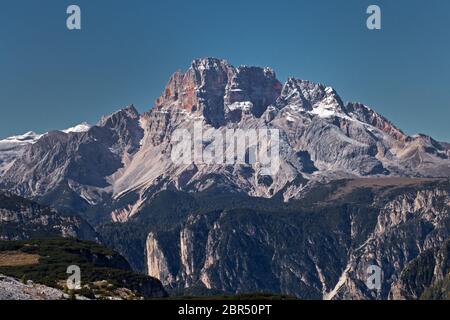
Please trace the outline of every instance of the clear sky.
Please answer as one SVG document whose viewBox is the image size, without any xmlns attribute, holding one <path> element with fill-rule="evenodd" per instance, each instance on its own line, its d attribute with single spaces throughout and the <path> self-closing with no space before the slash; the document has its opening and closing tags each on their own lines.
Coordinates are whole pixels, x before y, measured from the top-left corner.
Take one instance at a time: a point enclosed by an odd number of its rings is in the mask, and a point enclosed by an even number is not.
<svg viewBox="0 0 450 320">
<path fill-rule="evenodd" d="M 275 1 L 249 0 L 120 0 L 2 0 L 0 6 L 0 138 L 32 130 L 38 132 L 66 128 L 83 121 L 94 123 L 103 115 L 132 103 L 141 111 L 148 111 L 174 71 L 187 69 L 193 59 L 210 56 L 227 59 L 233 65 L 271 66 L 283 83 L 289 75 L 334 86 L 345 101 L 358 101 L 371 106 L 409 134 L 427 133 L 439 140 L 450 141 L 450 0 L 279 0 Z M 80 5 L 82 12 L 82 31 L 69 31 L 66 27 L 66 8 L 71 4 Z M 378 4 L 382 10 L 382 31 L 369 31 L 366 27 L 366 9 L 371 4 Z"/>
</svg>

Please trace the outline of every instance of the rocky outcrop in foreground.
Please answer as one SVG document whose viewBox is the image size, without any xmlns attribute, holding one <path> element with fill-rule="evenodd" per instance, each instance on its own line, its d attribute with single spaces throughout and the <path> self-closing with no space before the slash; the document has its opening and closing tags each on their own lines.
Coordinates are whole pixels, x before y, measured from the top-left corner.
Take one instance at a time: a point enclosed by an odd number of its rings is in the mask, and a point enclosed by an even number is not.
<svg viewBox="0 0 450 320">
<path fill-rule="evenodd" d="M 62 291 L 57 289 L 38 284 L 36 284 L 31 281 L 29 281 L 25 284 L 11 277 L 3 276 L 5 275 L 0 274 L 0 300 L 64 300 L 70 297 Z"/>
</svg>

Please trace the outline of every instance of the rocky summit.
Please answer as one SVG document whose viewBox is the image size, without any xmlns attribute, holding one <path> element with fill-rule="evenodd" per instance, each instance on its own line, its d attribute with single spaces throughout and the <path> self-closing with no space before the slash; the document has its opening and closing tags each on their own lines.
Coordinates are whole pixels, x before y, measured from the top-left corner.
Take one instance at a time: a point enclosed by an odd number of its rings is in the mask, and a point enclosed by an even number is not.
<svg viewBox="0 0 450 320">
<path fill-rule="evenodd" d="M 279 82 L 273 69 L 248 66 L 234 67 L 225 60 L 207 58 L 195 60 L 185 72 L 178 71 L 171 76 L 165 89 L 149 111 L 141 114 L 131 105 L 103 118 L 94 126 L 83 124 L 72 130 L 53 131 L 40 135 L 30 133 L 0 141 L 0 188 L 63 212 L 76 212 L 97 229 L 103 241 L 124 255 L 135 269 L 160 279 L 167 286 L 175 290 L 217 290 L 228 293 L 254 292 L 259 291 L 291 294 L 300 297 L 336 299 L 359 298 L 417 297 L 419 293 L 399 289 L 408 279 L 401 278 L 405 268 L 424 251 L 443 246 L 448 236 L 448 180 L 450 176 L 450 145 L 423 134 L 410 136 L 372 108 L 361 103 L 347 102 L 330 86 L 294 78 Z M 241 162 L 173 161 L 173 152 L 183 135 L 195 138 L 195 128 L 200 123 L 204 132 L 221 133 L 201 136 L 200 149 L 222 143 L 219 137 L 230 131 L 244 133 L 253 130 L 274 130 L 279 133 L 277 172 L 269 176 L 259 162 Z M 368 291 L 363 279 L 366 268 L 370 263 L 383 267 L 385 283 L 377 292 Z M 245 157 L 250 158 L 254 150 L 244 143 Z"/>
</svg>

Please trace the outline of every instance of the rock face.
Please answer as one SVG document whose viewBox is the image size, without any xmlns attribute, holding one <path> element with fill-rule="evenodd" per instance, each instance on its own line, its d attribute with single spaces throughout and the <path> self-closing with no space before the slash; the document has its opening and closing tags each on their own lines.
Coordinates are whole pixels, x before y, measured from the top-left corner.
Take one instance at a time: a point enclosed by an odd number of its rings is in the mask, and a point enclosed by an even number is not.
<svg viewBox="0 0 450 320">
<path fill-rule="evenodd" d="M 403 272 L 408 263 L 425 252 L 442 246 L 446 239 L 450 238 L 449 220 L 450 208 L 449 188 L 431 188 L 424 190 L 410 192 L 397 196 L 383 207 L 378 216 L 374 231 L 363 246 L 353 253 L 349 261 L 349 266 L 341 276 L 346 280 L 336 288 L 330 298 L 343 298 L 348 299 L 357 297 L 386 299 L 387 298 L 399 298 L 398 291 L 398 282 L 402 282 Z M 368 265 L 376 265 L 382 268 L 383 276 L 383 286 L 376 292 L 370 292 L 365 285 L 356 279 L 364 279 Z M 412 295 L 407 298 L 419 298 Z M 428 285 L 425 281 L 421 285 Z"/>
<path fill-rule="evenodd" d="M 92 227 L 83 219 L 77 215 L 62 214 L 54 210 L 6 192 L 0 192 L 0 240 L 25 240 L 38 237 L 70 237 L 88 240 L 96 240 L 97 236 Z"/>
</svg>

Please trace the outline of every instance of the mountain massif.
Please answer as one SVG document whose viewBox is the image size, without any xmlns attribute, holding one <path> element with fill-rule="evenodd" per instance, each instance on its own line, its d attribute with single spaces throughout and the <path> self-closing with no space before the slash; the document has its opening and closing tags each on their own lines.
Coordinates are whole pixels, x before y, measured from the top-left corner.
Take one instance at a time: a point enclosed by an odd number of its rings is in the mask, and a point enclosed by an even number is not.
<svg viewBox="0 0 450 320">
<path fill-rule="evenodd" d="M 282 193 L 285 200 L 299 198 L 307 185 L 315 181 L 368 176 L 429 177 L 446 177 L 450 175 L 449 146 L 424 135 L 408 136 L 383 117 L 368 107 L 357 103 L 344 103 L 334 89 L 307 81 L 290 78 L 282 86 L 271 69 L 252 67 L 233 67 L 223 60 L 202 59 L 194 61 L 186 73 L 177 72 L 171 78 L 164 92 L 150 111 L 141 115 L 131 106 L 103 118 L 97 125 L 80 132 L 55 131 L 46 134 L 27 146 L 17 158 L 8 164 L 9 169 L 0 178 L 1 187 L 21 195 L 54 205 L 87 212 L 95 208 L 95 216 L 87 219 L 124 221 L 137 214 L 144 203 L 161 190 L 201 191 L 219 185 L 232 191 L 242 191 L 251 196 L 270 197 Z M 205 131 L 213 127 L 218 130 L 235 129 L 278 129 L 280 133 L 280 169 L 274 177 L 261 175 L 257 164 L 228 164 L 174 163 L 171 158 L 172 136 L 174 131 L 181 128 L 192 132 L 196 121 L 201 121 Z M 65 199 L 54 199 L 63 193 Z"/>
<path fill-rule="evenodd" d="M 360 103 L 344 102 L 333 88 L 305 80 L 289 78 L 283 85 L 271 69 L 245 66 L 235 67 L 223 60 L 207 58 L 195 60 L 186 72 L 176 72 L 151 110 L 143 114 L 130 106 L 104 117 L 94 126 L 82 125 L 71 129 L 38 135 L 30 133 L 0 141 L 0 188 L 66 213 L 77 213 L 97 230 L 101 241 L 122 253 L 134 269 L 160 279 L 166 287 L 176 289 L 218 290 L 225 293 L 266 292 L 289 294 L 304 298 L 345 299 L 419 298 L 425 289 L 445 279 L 445 275 L 435 275 L 419 288 L 410 289 L 411 275 L 405 276 L 415 259 L 422 261 L 424 252 L 439 250 L 449 238 L 449 209 L 450 145 L 422 134 L 409 136 L 371 108 Z M 276 173 L 270 174 L 258 163 L 193 161 L 187 162 L 174 161 L 173 154 L 179 132 L 195 140 L 195 126 L 202 125 L 201 149 L 220 143 L 219 138 L 231 131 L 238 134 L 255 130 L 275 130 L 279 135 Z M 367 266 L 375 264 L 383 269 L 383 286 L 377 291 L 369 290 L 365 283 Z M 249 145 L 245 145 L 246 158 L 256 151 Z"/>
</svg>

